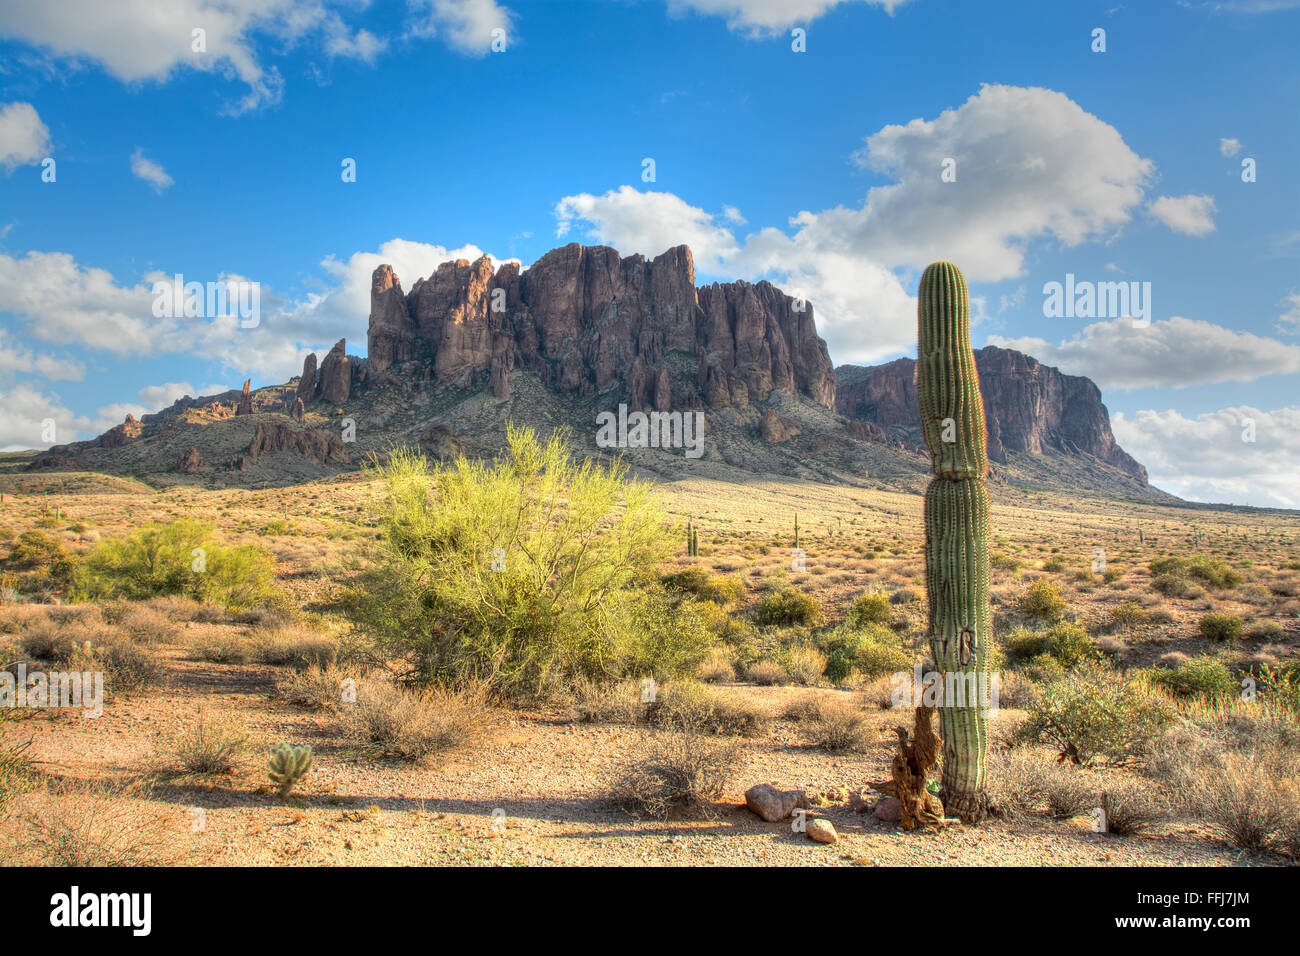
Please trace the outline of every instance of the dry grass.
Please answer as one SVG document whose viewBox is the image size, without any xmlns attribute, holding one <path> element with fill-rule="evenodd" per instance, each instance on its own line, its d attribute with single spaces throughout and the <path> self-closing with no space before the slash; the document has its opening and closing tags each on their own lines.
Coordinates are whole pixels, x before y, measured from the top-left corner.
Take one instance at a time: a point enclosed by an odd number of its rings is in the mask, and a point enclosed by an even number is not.
<svg viewBox="0 0 1300 956">
<path fill-rule="evenodd" d="M 495 721 L 482 688 L 410 690 L 380 681 L 365 681 L 358 686 L 356 701 L 340 707 L 339 716 L 343 735 L 365 753 L 373 757 L 389 757 L 412 762 L 434 759 L 476 746 L 488 737 Z"/>
<path fill-rule="evenodd" d="M 64 867 L 118 867 L 160 865 L 173 862 L 177 854 L 177 828 L 146 809 L 142 812 L 140 803 L 149 799 L 149 791 L 142 784 L 96 784 L 47 786 L 40 794 L 33 794 L 28 807 L 21 816 L 25 834 L 24 853 L 34 865 Z"/>
<path fill-rule="evenodd" d="M 249 737 L 240 725 L 229 718 L 217 720 L 201 710 L 194 722 L 177 736 L 166 749 L 157 755 L 157 774 L 161 779 L 170 780 L 188 776 L 203 777 L 233 775 L 240 769 L 242 758 L 250 751 Z"/>
<path fill-rule="evenodd" d="M 661 819 L 682 811 L 710 812 L 713 801 L 720 797 L 738 769 L 742 751 L 736 743 L 717 740 L 697 733 L 669 733 L 648 739 L 638 750 L 644 755 L 625 767 L 615 784 L 612 796 L 615 803 L 635 813 Z"/>
</svg>

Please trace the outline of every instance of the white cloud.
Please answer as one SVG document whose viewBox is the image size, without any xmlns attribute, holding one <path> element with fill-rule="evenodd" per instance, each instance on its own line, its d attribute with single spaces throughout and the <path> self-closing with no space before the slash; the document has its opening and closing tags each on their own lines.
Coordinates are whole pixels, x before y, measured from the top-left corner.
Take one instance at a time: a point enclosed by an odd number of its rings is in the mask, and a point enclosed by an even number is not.
<svg viewBox="0 0 1300 956">
<path fill-rule="evenodd" d="M 1234 138 L 1220 138 L 1220 153 L 1225 157 L 1234 157 L 1241 151 L 1243 147 L 1241 142 Z"/>
<path fill-rule="evenodd" d="M 6 170 L 12 170 L 18 166 L 38 163 L 51 153 L 49 130 L 41 120 L 36 110 L 29 102 L 11 102 L 0 107 L 0 166 L 4 166 Z"/>
<path fill-rule="evenodd" d="M 1300 470 L 1300 407 L 1287 407 L 1268 412 L 1241 405 L 1188 418 L 1176 411 L 1143 410 L 1131 416 L 1116 414 L 1110 420 L 1117 441 L 1148 468 L 1152 484 L 1190 500 L 1300 509 L 1300 486 L 1295 477 Z M 1254 422 L 1254 442 L 1245 441 L 1247 419 Z"/>
<path fill-rule="evenodd" d="M 691 12 L 703 15 L 727 17 L 728 28 L 755 36 L 771 35 L 796 25 L 805 25 L 843 4 L 864 2 L 881 7 L 891 13 L 908 0 L 669 0 L 669 12 L 673 15 L 681 15 Z"/>
<path fill-rule="evenodd" d="M 493 38 L 492 31 L 499 28 L 506 31 L 507 48 L 512 39 L 513 13 L 494 0 L 408 0 L 409 6 L 418 18 L 413 34 L 417 36 L 440 36 L 452 47 L 464 53 L 483 56 L 489 52 Z"/>
<path fill-rule="evenodd" d="M 6 329 L 0 328 L 0 379 L 9 379 L 18 374 L 37 375 L 49 381 L 69 380 L 78 381 L 84 379 L 85 369 L 81 363 L 71 360 L 59 359 L 43 354 L 36 354 L 21 344 L 8 344 L 9 334 Z"/>
<path fill-rule="evenodd" d="M 856 158 L 862 167 L 891 176 L 895 183 L 870 189 L 861 207 L 801 212 L 789 220 L 790 233 L 770 225 L 740 240 L 732 229 L 740 224 L 726 206 L 720 216 L 690 205 L 672 193 L 642 193 L 627 185 L 599 196 L 584 193 L 564 198 L 555 206 L 560 236 L 582 222 L 588 235 L 622 251 L 655 255 L 680 242 L 690 244 L 701 272 L 728 277 L 771 278 L 791 294 L 809 298 L 835 361 L 870 361 L 911 350 L 915 335 L 915 300 L 907 293 L 920 269 L 937 258 L 958 261 L 970 281 L 998 281 L 1023 274 L 1025 250 L 1032 241 L 1050 240 L 1067 247 L 1111 236 L 1132 220 L 1156 168 L 1127 147 L 1117 131 L 1059 93 L 1043 89 L 987 85 L 958 108 L 946 110 L 935 119 L 888 126 L 868 138 Z M 950 156 L 957 161 L 957 182 L 944 183 L 940 176 L 942 161 Z"/>
<path fill-rule="evenodd" d="M 1197 237 L 1209 234 L 1215 230 L 1214 215 L 1217 206 L 1212 196 L 1191 194 L 1181 197 L 1160 197 L 1149 203 L 1148 210 L 1152 216 L 1175 232 Z"/>
<path fill-rule="evenodd" d="M 360 29 L 354 34 L 348 35 L 342 21 L 338 21 L 339 29 L 330 36 L 326 43 L 326 50 L 333 56 L 352 57 L 373 65 L 378 57 L 387 47 L 387 41 L 379 38 L 366 29 Z"/>
<path fill-rule="evenodd" d="M 174 184 L 174 180 L 167 174 L 163 166 L 145 157 L 142 148 L 137 147 L 132 155 L 130 164 L 132 174 L 138 178 L 150 184 L 158 194 Z"/>
<path fill-rule="evenodd" d="M 1277 327 L 1281 332 L 1294 333 L 1300 332 L 1300 292 L 1292 292 L 1287 297 L 1286 303 L 1290 306 L 1279 318 Z"/>
<path fill-rule="evenodd" d="M 711 274 L 722 273 L 722 262 L 740 250 L 736 238 L 724 222 L 735 223 L 739 211 L 729 206 L 716 216 L 687 203 L 674 194 L 665 192 L 640 192 L 627 184 L 598 196 L 586 193 L 564 197 L 554 208 L 558 238 L 567 235 L 575 221 L 585 222 L 589 238 L 614 246 L 623 255 L 638 253 L 653 257 L 676 245 L 685 244 L 691 247 L 699 271 Z"/>
<path fill-rule="evenodd" d="M 75 440 L 77 430 L 88 425 L 88 421 L 77 416 L 61 404 L 57 396 L 44 392 L 29 384 L 17 384 L 0 392 L 0 407 L 5 411 L 0 417 L 0 450 L 6 451 L 48 447 L 53 444 L 60 444 Z M 47 420 L 54 423 L 53 441 L 45 439 Z"/>
<path fill-rule="evenodd" d="M 1055 344 L 1041 338 L 989 336 L 986 343 L 1025 352 L 1068 373 L 1089 377 L 1104 390 L 1149 387 L 1181 388 L 1230 381 L 1250 382 L 1267 375 L 1300 372 L 1300 346 L 1288 345 L 1277 340 L 1227 328 L 1208 322 L 1176 316 L 1155 322 L 1144 328 L 1135 328 L 1129 319 L 1120 319 L 1088 325 L 1071 339 Z"/>
</svg>

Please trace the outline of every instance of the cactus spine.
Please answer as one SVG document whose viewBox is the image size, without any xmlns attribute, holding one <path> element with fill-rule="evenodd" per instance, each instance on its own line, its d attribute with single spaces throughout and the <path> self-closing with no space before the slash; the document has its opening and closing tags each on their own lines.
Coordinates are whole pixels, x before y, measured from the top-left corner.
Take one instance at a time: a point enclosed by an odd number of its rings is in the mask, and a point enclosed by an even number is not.
<svg viewBox="0 0 1300 956">
<path fill-rule="evenodd" d="M 969 303 L 966 283 L 958 267 L 946 261 L 927 266 L 920 283 L 918 313 L 918 392 L 924 438 L 931 453 L 934 476 L 925 497 L 926 567 L 930 641 L 937 668 L 946 677 L 959 674 L 961 679 L 945 680 L 940 722 L 944 751 L 941 795 L 947 812 L 971 824 L 979 821 L 988 809 L 984 783 L 987 736 L 986 714 L 981 697 L 988 685 L 988 651 L 991 646 L 989 527 L 987 436 L 983 404 L 969 333 Z"/>
<path fill-rule="evenodd" d="M 310 746 L 294 746 L 284 743 L 272 750 L 270 755 L 268 776 L 272 783 L 278 785 L 280 797 L 287 796 L 296 784 L 309 772 L 312 762 L 312 750 Z"/>
</svg>

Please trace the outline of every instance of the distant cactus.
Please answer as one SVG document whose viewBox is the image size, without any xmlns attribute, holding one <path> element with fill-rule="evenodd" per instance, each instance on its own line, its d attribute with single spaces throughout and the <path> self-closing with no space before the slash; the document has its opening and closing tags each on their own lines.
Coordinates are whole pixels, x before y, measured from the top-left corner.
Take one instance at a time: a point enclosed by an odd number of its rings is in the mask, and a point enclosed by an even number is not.
<svg viewBox="0 0 1300 956">
<path fill-rule="evenodd" d="M 926 567 L 930 640 L 937 668 L 943 675 L 975 675 L 974 689 L 986 687 L 991 640 L 989 526 L 987 435 L 983 403 L 969 333 L 968 287 L 957 266 L 940 261 L 926 268 L 920 283 L 918 314 L 918 394 L 923 435 L 931 453 L 934 475 L 925 497 Z M 984 706 L 977 693 L 975 700 L 944 700 L 939 714 L 944 749 L 941 798 L 947 810 L 969 823 L 979 822 L 988 808 L 984 782 L 988 738 Z"/>
<path fill-rule="evenodd" d="M 794 518 L 794 547 L 799 548 L 799 533 L 798 514 L 796 511 Z"/>
<path fill-rule="evenodd" d="M 688 521 L 687 532 L 687 537 L 688 557 L 694 557 L 698 556 L 698 542 L 697 529 L 690 520 Z"/>
<path fill-rule="evenodd" d="M 294 746 L 284 743 L 272 750 L 269 761 L 268 778 L 279 787 L 279 793 L 282 797 L 288 795 L 294 787 L 310 770 L 312 763 L 312 748 L 308 745 Z"/>
</svg>

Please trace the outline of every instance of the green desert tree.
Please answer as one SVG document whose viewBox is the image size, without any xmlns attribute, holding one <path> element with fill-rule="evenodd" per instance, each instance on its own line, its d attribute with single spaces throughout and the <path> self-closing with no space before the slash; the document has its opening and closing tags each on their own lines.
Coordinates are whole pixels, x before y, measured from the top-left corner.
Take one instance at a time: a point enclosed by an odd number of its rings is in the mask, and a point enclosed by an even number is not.
<svg viewBox="0 0 1300 956">
<path fill-rule="evenodd" d="M 674 546 L 673 534 L 649 485 L 629 478 L 625 464 L 574 460 L 560 431 L 542 443 L 531 428 L 508 427 L 508 449 L 491 463 L 465 458 L 435 466 L 414 449 L 396 448 L 378 468 L 384 491 L 380 516 L 383 538 L 370 565 L 349 592 L 347 606 L 359 625 L 371 635 L 382 658 L 406 662 L 406 678 L 420 682 L 481 681 L 505 697 L 558 695 L 579 677 L 598 681 L 626 676 L 665 678 L 688 671 L 707 652 L 708 632 L 692 597 L 664 590 L 656 567 Z"/>
</svg>

